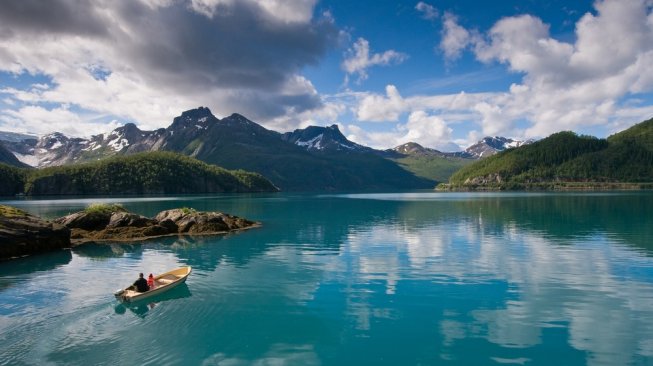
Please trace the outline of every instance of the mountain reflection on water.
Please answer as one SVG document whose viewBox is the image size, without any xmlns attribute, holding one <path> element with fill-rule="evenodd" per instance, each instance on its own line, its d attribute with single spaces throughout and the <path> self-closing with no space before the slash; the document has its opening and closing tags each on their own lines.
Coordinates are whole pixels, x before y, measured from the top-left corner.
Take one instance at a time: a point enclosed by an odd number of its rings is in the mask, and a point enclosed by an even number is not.
<svg viewBox="0 0 653 366">
<path fill-rule="evenodd" d="M 220 210 L 263 222 L 263 228 L 215 237 L 168 237 L 141 243 L 88 244 L 74 248 L 67 262 L 52 254 L 53 265 L 40 264 L 48 255 L 25 259 L 32 262 L 34 271 L 17 271 L 11 262 L 0 264 L 0 284 L 15 284 L 0 287 L 0 363 L 72 362 L 105 363 L 109 360 L 131 363 L 254 364 L 259 363 L 314 364 L 557 364 L 625 365 L 653 363 L 653 218 L 649 212 L 653 202 L 653 193 L 564 194 L 430 193 L 396 194 L 291 195 L 187 197 L 125 202 L 127 209 L 148 215 L 173 207 L 187 206 L 203 210 Z M 162 270 L 189 264 L 194 270 L 183 295 L 172 293 L 155 307 L 120 307 L 110 297 L 113 290 L 135 279 L 137 272 Z M 182 340 L 152 342 L 149 336 L 183 331 Z M 31 202 L 22 207 L 52 214 L 61 208 L 47 203 L 42 207 Z M 122 316 L 128 309 L 138 317 Z M 139 346 L 149 350 L 136 356 Z M 47 340 L 39 334 L 51 330 Z"/>
</svg>

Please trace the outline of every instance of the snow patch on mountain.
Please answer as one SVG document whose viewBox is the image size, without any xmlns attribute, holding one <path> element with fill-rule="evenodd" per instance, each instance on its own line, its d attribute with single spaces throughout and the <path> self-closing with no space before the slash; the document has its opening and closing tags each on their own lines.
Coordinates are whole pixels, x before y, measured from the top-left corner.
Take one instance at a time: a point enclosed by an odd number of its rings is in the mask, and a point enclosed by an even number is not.
<svg viewBox="0 0 653 366">
<path fill-rule="evenodd" d="M 120 151 L 126 147 L 130 145 L 126 138 L 125 140 L 124 138 L 120 138 L 108 144 L 108 146 L 112 149 L 117 152 Z"/>
<path fill-rule="evenodd" d="M 310 126 L 304 129 L 298 129 L 292 132 L 287 132 L 282 135 L 282 139 L 301 147 L 309 151 L 332 151 L 369 152 L 373 151 L 372 149 L 355 143 L 347 139 L 339 130 L 338 126 L 334 124 L 326 127 L 314 126 Z"/>
<path fill-rule="evenodd" d="M 321 143 L 323 136 L 323 134 L 319 134 L 319 135 L 307 141 L 303 141 L 299 140 L 295 141 L 295 144 L 299 146 L 303 147 L 307 149 L 312 149 L 321 150 L 322 148 Z"/>
<path fill-rule="evenodd" d="M 30 166 L 34 167 L 38 166 L 39 162 L 38 158 L 35 155 L 31 154 L 21 154 L 16 152 L 12 152 L 16 157 L 19 161 Z"/>
<path fill-rule="evenodd" d="M 481 158 L 493 155 L 501 151 L 511 148 L 516 148 L 526 144 L 531 144 L 533 140 L 520 141 L 498 136 L 490 137 L 488 136 L 479 141 L 475 144 L 467 148 L 465 152 L 476 158 Z"/>
</svg>

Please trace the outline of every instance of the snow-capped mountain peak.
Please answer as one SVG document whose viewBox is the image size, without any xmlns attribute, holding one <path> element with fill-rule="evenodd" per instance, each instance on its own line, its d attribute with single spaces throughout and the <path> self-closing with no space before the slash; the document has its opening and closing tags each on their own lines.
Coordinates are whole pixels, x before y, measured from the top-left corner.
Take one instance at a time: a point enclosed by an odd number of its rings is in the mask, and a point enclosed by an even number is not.
<svg viewBox="0 0 653 366">
<path fill-rule="evenodd" d="M 503 137 L 497 136 L 492 137 L 488 136 L 479 141 L 465 150 L 465 152 L 477 158 L 487 157 L 509 148 L 514 148 L 534 142 L 531 140 L 521 141 Z"/>
<path fill-rule="evenodd" d="M 337 125 L 333 125 L 324 127 L 320 126 L 310 126 L 304 129 L 298 129 L 292 132 L 288 132 L 282 135 L 282 139 L 304 148 L 310 151 L 370 151 L 372 149 L 355 143 L 347 139 L 340 131 Z"/>
</svg>

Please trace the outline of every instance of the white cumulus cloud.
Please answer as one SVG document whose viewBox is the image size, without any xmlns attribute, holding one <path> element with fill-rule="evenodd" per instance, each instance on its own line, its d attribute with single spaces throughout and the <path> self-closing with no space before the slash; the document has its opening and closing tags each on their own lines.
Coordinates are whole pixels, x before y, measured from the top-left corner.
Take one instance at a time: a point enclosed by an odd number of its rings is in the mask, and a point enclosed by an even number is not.
<svg viewBox="0 0 653 366">
<path fill-rule="evenodd" d="M 447 59 L 454 60 L 460 57 L 463 50 L 469 46 L 475 40 L 476 36 L 475 32 L 466 29 L 458 24 L 458 20 L 456 16 L 449 12 L 445 12 L 443 19 L 443 28 L 441 34 L 442 36 L 441 41 L 439 46 Z"/>
<path fill-rule="evenodd" d="M 388 50 L 382 53 L 374 53 L 370 54 L 370 49 L 369 42 L 363 38 L 359 38 L 346 53 L 346 57 L 342 64 L 342 68 L 347 74 L 347 76 L 354 74 L 358 74 L 358 82 L 368 78 L 367 69 L 373 66 L 384 66 L 394 64 L 399 64 L 406 60 L 409 55 L 393 50 Z"/>
<path fill-rule="evenodd" d="M 510 97 L 501 108 L 501 119 L 527 118 L 531 123 L 525 134 L 531 136 L 544 136 L 562 129 L 576 129 L 585 126 L 617 123 L 620 100 L 640 92 L 649 92 L 653 86 L 653 79 L 648 71 L 653 65 L 653 18 L 650 5 L 644 0 L 607 0 L 595 2 L 596 14 L 587 13 L 576 23 L 576 40 L 573 44 L 552 38 L 548 27 L 541 19 L 528 15 L 505 18 L 497 22 L 488 33 L 488 39 L 476 45 L 475 52 L 478 59 L 484 62 L 498 61 L 507 65 L 510 69 L 524 74 L 522 83 L 511 88 Z M 640 116 L 635 122 L 640 121 L 648 116 Z"/>
<path fill-rule="evenodd" d="M 576 23 L 574 41 L 560 40 L 551 35 L 550 27 L 539 18 L 529 14 L 502 18 L 485 33 L 463 28 L 452 13 L 444 13 L 441 46 L 445 59 L 455 59 L 469 49 L 481 63 L 502 63 L 511 71 L 521 75 L 521 80 L 511 85 L 508 90 L 483 93 L 460 93 L 441 95 L 418 95 L 402 96 L 396 86 L 388 85 L 384 94 L 368 93 L 360 96 L 351 108 L 360 121 L 398 123 L 408 129 L 411 114 L 422 111 L 434 116 L 456 116 L 444 119 L 455 129 L 451 122 L 465 121 L 478 127 L 467 132 L 468 138 L 457 142 L 463 144 L 473 143 L 475 139 L 489 135 L 500 135 L 522 139 L 545 137 L 552 133 L 564 130 L 584 131 L 599 126 L 609 134 L 651 117 L 652 110 L 642 93 L 650 93 L 653 89 L 653 23 L 652 5 L 645 0 L 604 0 L 594 3 L 596 13 L 585 13 Z"/>
<path fill-rule="evenodd" d="M 439 16 L 439 11 L 433 6 L 429 4 L 422 1 L 421 1 L 416 4 L 415 9 L 421 13 L 423 18 L 429 20 L 433 20 L 438 18 Z"/>
</svg>

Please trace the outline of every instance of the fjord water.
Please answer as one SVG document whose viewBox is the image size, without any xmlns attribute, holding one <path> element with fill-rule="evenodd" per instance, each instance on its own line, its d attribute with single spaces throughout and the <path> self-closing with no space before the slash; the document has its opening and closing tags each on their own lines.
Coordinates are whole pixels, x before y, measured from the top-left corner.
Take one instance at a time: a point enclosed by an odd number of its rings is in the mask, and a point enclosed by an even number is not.
<svg viewBox="0 0 653 366">
<path fill-rule="evenodd" d="M 278 195 L 238 195 L 113 199 L 132 211 L 149 216 L 163 209 L 182 207 L 223 211 L 263 222 L 262 228 L 216 237 L 188 237 L 157 239 L 140 244 L 83 245 L 77 248 L 0 263 L 0 364 L 158 364 L 221 365 L 275 364 L 312 365 L 514 364 L 533 365 L 653 365 L 653 193 L 538 194 L 534 193 L 444 193 L 418 192 L 389 194 Z M 126 306 L 115 301 L 111 292 L 135 280 L 138 272 L 160 272 L 183 264 L 194 267 L 187 284 L 142 304 Z M 80 209 L 96 199 L 2 201 L 50 218 Z"/>
</svg>

